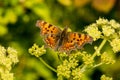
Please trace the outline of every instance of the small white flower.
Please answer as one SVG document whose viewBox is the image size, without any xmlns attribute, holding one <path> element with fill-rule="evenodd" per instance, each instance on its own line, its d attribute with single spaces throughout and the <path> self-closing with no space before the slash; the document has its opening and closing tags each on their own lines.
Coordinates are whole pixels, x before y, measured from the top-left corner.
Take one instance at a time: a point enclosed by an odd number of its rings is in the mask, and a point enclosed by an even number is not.
<svg viewBox="0 0 120 80">
<path fill-rule="evenodd" d="M 108 23 L 108 20 L 103 18 L 98 18 L 100 19 L 96 20 L 96 23 L 99 25 L 103 25 Z"/>
<path fill-rule="evenodd" d="M 8 56 L 11 60 L 14 64 L 15 63 L 19 62 L 17 54 L 17 51 L 14 49 L 10 47 L 8 47 L 7 52 L 8 52 Z"/>
<path fill-rule="evenodd" d="M 109 35 L 110 37 L 110 35 L 115 33 L 115 31 L 111 26 L 103 25 L 102 28 L 103 31 L 102 31 L 104 35 L 108 37 Z"/>
<path fill-rule="evenodd" d="M 110 44 L 112 47 L 114 52 L 116 52 L 120 51 L 120 39 L 118 38 L 113 39 L 110 43 Z"/>
<path fill-rule="evenodd" d="M 97 25 L 95 24 L 93 24 L 89 26 L 85 29 L 85 33 L 86 32 L 92 37 L 94 41 L 100 38 L 101 37 L 101 33 L 98 29 Z"/>
<path fill-rule="evenodd" d="M 109 24 L 115 29 L 120 28 L 120 24 L 118 23 L 114 20 L 110 20 Z"/>
</svg>

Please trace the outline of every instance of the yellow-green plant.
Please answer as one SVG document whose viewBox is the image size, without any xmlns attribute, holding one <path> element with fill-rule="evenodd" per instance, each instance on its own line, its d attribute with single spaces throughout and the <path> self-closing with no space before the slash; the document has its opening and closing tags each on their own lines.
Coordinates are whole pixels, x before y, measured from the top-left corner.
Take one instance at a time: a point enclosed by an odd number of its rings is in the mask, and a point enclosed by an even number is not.
<svg viewBox="0 0 120 80">
<path fill-rule="evenodd" d="M 83 80 L 85 75 L 88 70 L 93 69 L 104 64 L 108 65 L 113 64 L 115 63 L 114 54 L 120 51 L 120 24 L 118 23 L 114 20 L 108 20 L 103 18 L 99 18 L 96 22 L 86 27 L 84 31 L 88 33 L 89 35 L 93 37 L 93 44 L 92 43 L 91 47 L 87 47 L 85 50 L 81 50 L 79 51 L 73 52 L 69 55 L 65 53 L 60 53 L 58 54 L 60 62 L 56 69 L 55 69 L 47 64 L 42 58 L 41 56 L 46 52 L 46 49 L 44 47 L 40 47 L 39 49 L 38 45 L 34 44 L 29 50 L 29 53 L 36 56 L 37 57 L 50 69 L 57 73 L 58 79 L 59 80 L 67 79 L 70 80 Z M 101 80 L 112 80 L 112 78 L 108 77 L 107 77 L 104 75 L 102 75 L 101 78 Z M 99 40 L 100 40 L 98 45 L 94 43 L 98 41 Z M 90 51 L 89 49 L 93 49 L 92 48 L 94 49 Z M 109 46 L 111 47 L 106 47 Z M 97 56 L 97 60 L 96 58 Z"/>
<path fill-rule="evenodd" d="M 19 61 L 18 58 L 17 51 L 14 49 L 10 47 L 9 46 L 6 50 L 3 46 L 0 45 L 0 80 L 14 80 L 14 75 L 15 74 L 11 73 L 12 66 L 18 62 Z"/>
</svg>

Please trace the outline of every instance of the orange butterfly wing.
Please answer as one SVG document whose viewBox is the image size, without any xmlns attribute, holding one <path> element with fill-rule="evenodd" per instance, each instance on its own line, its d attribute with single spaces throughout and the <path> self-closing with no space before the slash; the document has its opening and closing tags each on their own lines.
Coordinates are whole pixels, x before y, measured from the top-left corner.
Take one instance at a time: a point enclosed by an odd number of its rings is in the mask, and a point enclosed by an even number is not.
<svg viewBox="0 0 120 80">
<path fill-rule="evenodd" d="M 64 39 L 61 46 L 60 45 L 59 51 L 64 52 L 68 52 L 68 53 L 72 51 L 73 50 L 80 49 L 87 43 L 92 43 L 93 40 L 92 37 L 91 37 L 88 35 L 84 34 L 80 34 L 76 32 L 71 33 L 73 32 L 71 32 L 67 34 L 67 38 Z"/>
<path fill-rule="evenodd" d="M 55 49 L 56 49 L 56 47 L 58 43 L 59 37 L 62 31 L 59 29 L 61 28 L 59 28 L 44 21 L 38 20 L 36 24 L 36 27 L 37 25 L 40 29 L 41 30 L 40 33 L 43 37 L 46 44 L 47 45 L 52 48 Z"/>
<path fill-rule="evenodd" d="M 45 35 L 52 34 L 56 35 L 60 33 L 61 33 L 61 32 L 60 28 L 57 27 L 44 21 L 38 20 L 36 24 L 36 26 L 40 28 L 41 32 L 39 33 L 43 36 L 47 36 Z"/>
</svg>

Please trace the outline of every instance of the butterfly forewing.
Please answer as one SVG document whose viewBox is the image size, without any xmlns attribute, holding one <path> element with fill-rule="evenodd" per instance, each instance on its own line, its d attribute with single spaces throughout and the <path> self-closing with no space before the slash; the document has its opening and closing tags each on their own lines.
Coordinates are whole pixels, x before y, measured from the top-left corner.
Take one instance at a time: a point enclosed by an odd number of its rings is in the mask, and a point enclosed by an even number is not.
<svg viewBox="0 0 120 80">
<path fill-rule="evenodd" d="M 36 24 L 36 26 L 38 26 L 39 27 L 41 31 L 40 34 L 43 36 L 50 34 L 52 34 L 56 35 L 61 33 L 61 29 L 55 26 L 48 23 L 44 21 L 38 20 Z"/>
<path fill-rule="evenodd" d="M 60 28 L 59 28 L 44 21 L 38 20 L 36 24 L 36 27 L 37 25 L 40 29 L 41 30 L 40 35 L 42 35 L 44 40 L 46 44 L 47 45 L 52 48 L 55 49 L 58 43 L 59 35 L 60 37 L 61 32 Z"/>
</svg>

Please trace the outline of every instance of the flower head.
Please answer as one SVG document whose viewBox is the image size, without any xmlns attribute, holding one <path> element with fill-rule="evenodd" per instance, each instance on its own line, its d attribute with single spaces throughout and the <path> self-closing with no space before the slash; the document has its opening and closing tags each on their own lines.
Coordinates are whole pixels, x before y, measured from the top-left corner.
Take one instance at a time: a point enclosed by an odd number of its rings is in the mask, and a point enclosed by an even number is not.
<svg viewBox="0 0 120 80">
<path fill-rule="evenodd" d="M 5 71 L 4 74 L 1 74 L 1 80 L 14 80 L 14 78 L 13 73 L 8 72 L 10 71 Z"/>
<path fill-rule="evenodd" d="M 72 54 L 72 53 L 68 56 L 67 57 L 63 62 L 63 63 L 58 66 L 57 69 L 57 75 L 58 77 L 62 76 L 68 79 L 71 78 L 72 71 L 71 73 L 71 71 L 75 69 L 76 69 L 77 65 L 78 67 L 78 61 L 80 61 L 76 58 L 82 54 L 79 52 L 75 54 Z M 76 76 L 74 74 L 72 75 Z M 72 72 L 74 73 L 74 71 Z"/>
<path fill-rule="evenodd" d="M 120 28 L 120 24 L 116 22 L 116 21 L 112 19 L 112 20 L 109 21 L 109 24 L 115 29 L 116 29 Z"/>
<path fill-rule="evenodd" d="M 6 49 L 0 45 L 0 58 L 4 57 L 6 54 Z"/>
<path fill-rule="evenodd" d="M 115 28 L 114 30 L 111 26 L 103 25 L 102 27 L 102 31 L 104 35 L 108 37 L 109 36 L 115 33 Z"/>
<path fill-rule="evenodd" d="M 8 47 L 7 50 L 8 56 L 11 60 L 14 64 L 15 63 L 19 62 L 17 55 L 17 51 L 14 49 L 10 47 Z"/>
<path fill-rule="evenodd" d="M 86 65 L 92 65 L 94 61 L 92 57 L 92 55 L 88 54 L 84 54 L 83 56 L 83 60 Z"/>
<path fill-rule="evenodd" d="M 108 20 L 103 18 L 99 18 L 96 22 L 97 23 L 94 23 L 89 26 L 85 29 L 85 33 L 86 32 L 91 36 L 92 36 L 94 41 L 100 38 L 108 37 L 106 38 L 110 39 L 120 35 L 120 24 L 118 23 L 114 20 L 112 20 L 108 21 Z"/>
<path fill-rule="evenodd" d="M 34 44 L 32 47 L 32 48 L 29 49 L 29 53 L 32 55 L 35 55 L 37 57 L 41 56 L 46 53 L 46 51 L 44 47 L 45 46 L 39 47 L 38 45 Z"/>
<path fill-rule="evenodd" d="M 115 63 L 115 59 L 114 61 L 113 58 L 105 52 L 101 55 L 101 62 L 107 64 L 114 64 Z"/>
<path fill-rule="evenodd" d="M 80 68 L 74 68 L 76 69 L 72 70 L 72 74 L 71 75 L 73 76 L 73 80 L 81 80 L 82 76 L 82 72 L 81 72 Z"/>
<path fill-rule="evenodd" d="M 3 46 L 0 46 L 0 80 L 13 80 L 14 76 L 13 78 L 13 73 L 10 73 L 10 71 L 12 68 L 12 64 L 14 64 L 18 62 L 18 60 L 17 51 L 14 49 L 10 47 L 9 46 L 6 50 Z"/>
<path fill-rule="evenodd" d="M 70 79 L 70 75 L 71 71 L 70 68 L 69 63 L 66 59 L 65 61 L 64 59 L 63 64 L 59 65 L 57 68 L 57 76 L 60 77 L 58 76 L 63 76 L 68 79 L 69 77 Z"/>
<path fill-rule="evenodd" d="M 103 18 L 98 18 L 100 19 L 96 20 L 96 23 L 99 25 L 103 25 L 108 23 L 109 21 L 108 20 Z"/>
<path fill-rule="evenodd" d="M 108 77 L 104 75 L 102 75 L 100 79 L 101 80 L 114 80 L 110 77 Z"/>
<path fill-rule="evenodd" d="M 111 45 L 114 52 L 116 52 L 120 51 L 120 39 L 118 38 L 113 39 L 110 43 L 110 45 Z"/>
<path fill-rule="evenodd" d="M 96 24 L 92 24 L 86 28 L 85 31 L 86 32 L 92 37 L 94 41 L 100 38 L 101 37 L 101 33 L 98 28 Z"/>
<path fill-rule="evenodd" d="M 5 66 L 8 70 L 11 70 L 11 66 L 13 63 L 17 63 L 18 61 L 17 51 L 14 49 L 10 47 L 9 46 L 6 50 L 4 47 L 0 46 L 0 61 L 1 59 L 0 64 L 1 65 Z"/>
</svg>

